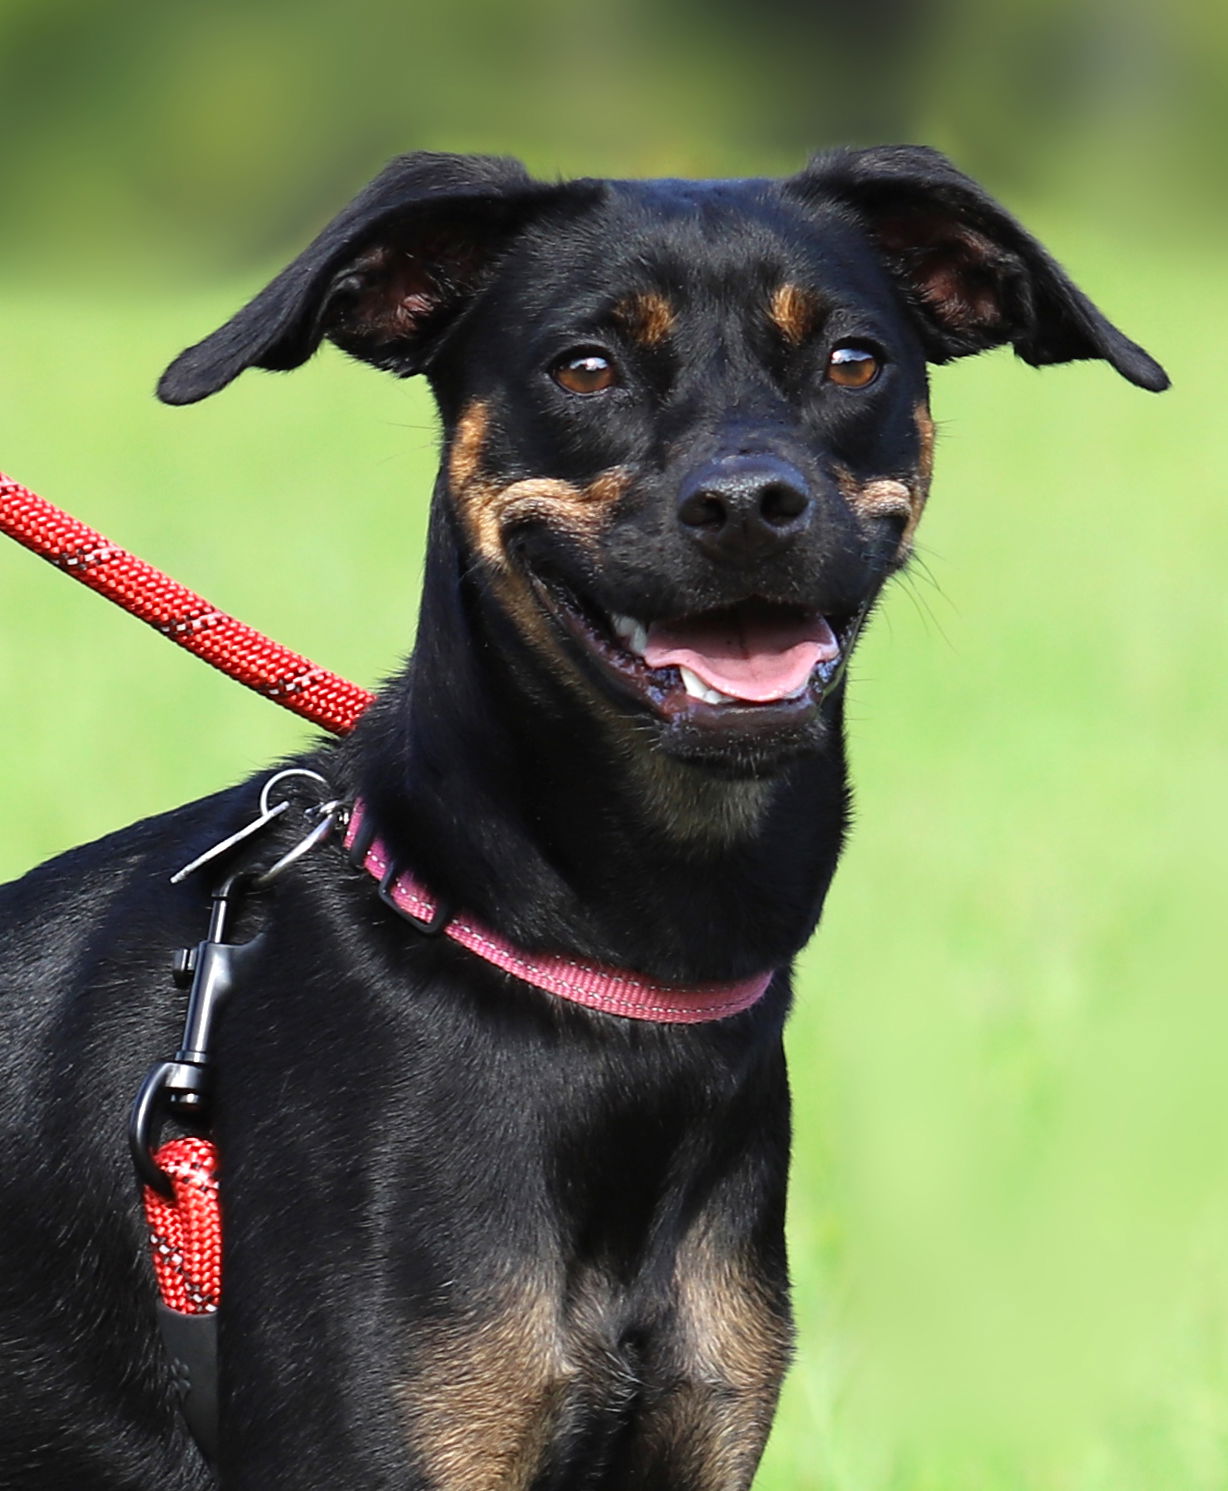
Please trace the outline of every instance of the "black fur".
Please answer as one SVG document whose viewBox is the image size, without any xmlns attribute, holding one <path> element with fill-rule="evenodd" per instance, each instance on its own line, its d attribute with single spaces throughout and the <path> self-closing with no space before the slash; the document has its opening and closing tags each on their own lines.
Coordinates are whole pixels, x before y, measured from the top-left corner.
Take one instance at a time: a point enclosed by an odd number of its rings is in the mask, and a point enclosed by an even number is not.
<svg viewBox="0 0 1228 1491">
<path fill-rule="evenodd" d="M 241 932 L 267 935 L 260 973 L 234 995 L 220 1027 L 213 1128 L 224 1162 L 225 1245 L 221 1483 L 228 1488 L 650 1488 L 705 1491 L 749 1485 L 769 1422 L 789 1342 L 783 1222 L 789 1119 L 781 1043 L 791 960 L 814 930 L 841 845 L 847 810 L 839 675 L 784 703 L 691 705 L 669 670 L 641 676 L 612 643 L 611 614 L 652 622 L 709 613 L 826 616 L 844 644 L 906 555 L 928 479 L 925 364 L 1007 342 L 1034 364 L 1100 356 L 1141 387 L 1165 386 L 1159 366 L 1111 326 L 1014 220 L 934 151 L 831 151 L 790 181 L 535 183 L 513 162 L 417 154 L 395 162 L 242 312 L 171 365 L 159 388 L 166 402 L 191 403 L 252 367 L 292 369 L 327 338 L 380 368 L 430 376 L 446 430 L 416 652 L 350 738 L 306 757 L 346 798 L 362 795 L 389 845 L 438 893 L 519 942 L 686 983 L 779 970 L 765 999 L 744 1015 L 700 1026 L 645 1025 L 564 1005 L 398 919 L 332 845 L 318 850 L 245 910 Z M 167 977 L 171 952 L 203 936 L 208 877 L 171 887 L 169 873 L 252 817 L 261 778 L 64 855 L 0 891 L 4 1049 L 0 1485 L 31 1490 L 205 1487 L 211 1476 L 185 1432 L 155 1333 L 145 1238 L 122 1136 L 125 1109 L 148 1062 L 176 1048 L 184 1004 Z M 581 354 L 607 359 L 618 381 L 592 394 L 561 387 L 559 368 Z M 866 388 L 839 387 L 829 369 L 833 348 L 852 345 L 882 368 Z M 517 507 L 508 489 L 538 477 L 553 484 Z M 269 857 L 302 829 L 286 823 L 265 846 Z"/>
</svg>

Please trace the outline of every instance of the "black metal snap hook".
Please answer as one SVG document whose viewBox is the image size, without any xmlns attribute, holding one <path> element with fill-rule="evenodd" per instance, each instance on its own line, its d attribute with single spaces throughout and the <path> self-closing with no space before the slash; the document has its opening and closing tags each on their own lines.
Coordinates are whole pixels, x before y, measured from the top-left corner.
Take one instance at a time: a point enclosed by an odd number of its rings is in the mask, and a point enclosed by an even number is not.
<svg viewBox="0 0 1228 1491">
<path fill-rule="evenodd" d="M 152 1158 L 162 1119 L 176 1115 L 197 1123 L 206 1119 L 212 1084 L 211 1055 L 216 1017 L 227 995 L 262 948 L 263 932 L 243 944 L 226 941 L 236 907 L 237 893 L 245 879 L 238 873 L 224 880 L 213 893 L 208 935 L 195 948 L 182 950 L 176 961 L 176 970 L 191 974 L 191 985 L 181 1045 L 173 1058 L 152 1063 L 129 1110 L 128 1143 L 139 1180 L 170 1199 L 173 1195 L 170 1179 Z"/>
</svg>

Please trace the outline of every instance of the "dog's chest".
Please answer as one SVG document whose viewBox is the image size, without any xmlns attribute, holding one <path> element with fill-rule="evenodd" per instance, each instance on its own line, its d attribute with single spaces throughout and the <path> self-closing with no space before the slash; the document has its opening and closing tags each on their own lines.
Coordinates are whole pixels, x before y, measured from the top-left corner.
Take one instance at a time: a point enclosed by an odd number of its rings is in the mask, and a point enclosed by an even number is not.
<svg viewBox="0 0 1228 1491">
<path fill-rule="evenodd" d="M 518 1094 L 515 1120 L 505 1115 L 515 1140 L 493 1165 L 488 1141 L 473 1152 L 472 1186 L 484 1194 L 483 1235 L 417 1318 L 407 1322 L 405 1358 L 395 1391 L 412 1455 L 435 1484 L 475 1491 L 621 1486 L 636 1468 L 673 1460 L 706 1470 L 693 1484 L 735 1487 L 769 1419 L 790 1342 L 782 1256 L 773 1246 L 782 1196 L 771 1176 L 784 1167 L 770 1158 L 780 1148 L 775 1123 L 749 1123 L 748 1104 L 775 1112 L 784 1096 L 773 1062 L 758 1071 L 759 1082 L 703 1080 L 691 1064 L 570 1053 Z"/>
<path fill-rule="evenodd" d="M 410 1370 L 397 1391 L 412 1454 L 435 1484 L 473 1491 L 525 1491 L 560 1486 L 613 1487 L 637 1483 L 634 1468 L 679 1463 L 703 1471 L 695 1486 L 742 1487 L 753 1463 L 750 1452 L 765 1433 L 789 1354 L 790 1330 L 782 1299 L 747 1256 L 723 1252 L 709 1237 L 694 1237 L 676 1251 L 656 1300 L 598 1273 L 567 1280 L 530 1266 L 518 1276 L 492 1282 L 484 1298 L 413 1342 Z"/>
</svg>

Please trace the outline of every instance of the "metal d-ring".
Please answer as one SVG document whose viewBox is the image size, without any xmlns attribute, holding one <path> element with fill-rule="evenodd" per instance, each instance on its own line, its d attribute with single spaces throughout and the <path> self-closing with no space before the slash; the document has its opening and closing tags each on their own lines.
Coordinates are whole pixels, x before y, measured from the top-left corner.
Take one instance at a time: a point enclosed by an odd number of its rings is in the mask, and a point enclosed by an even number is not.
<svg viewBox="0 0 1228 1491">
<path fill-rule="evenodd" d="M 336 799 L 320 805 L 311 811 L 321 814 L 321 821 L 269 868 L 251 878 L 250 885 L 256 889 L 263 889 L 277 879 L 283 872 L 329 837 L 337 826 L 338 819 L 344 806 L 342 800 Z"/>
<path fill-rule="evenodd" d="M 305 768 L 287 768 L 279 771 L 270 777 L 263 785 L 259 801 L 261 816 L 270 814 L 270 795 L 273 788 L 277 783 L 291 777 L 301 776 L 309 778 L 328 790 L 330 785 L 324 777 L 315 771 Z"/>
<path fill-rule="evenodd" d="M 172 884 L 179 884 L 208 864 L 220 858 L 235 847 L 258 834 L 272 822 L 289 810 L 291 804 L 288 798 L 275 804 L 271 803 L 272 790 L 277 783 L 291 777 L 300 776 L 309 778 L 318 783 L 327 791 L 331 785 L 320 774 L 305 768 L 286 768 L 275 773 L 264 783 L 260 793 L 258 814 L 252 821 L 206 850 L 170 877 Z"/>
</svg>

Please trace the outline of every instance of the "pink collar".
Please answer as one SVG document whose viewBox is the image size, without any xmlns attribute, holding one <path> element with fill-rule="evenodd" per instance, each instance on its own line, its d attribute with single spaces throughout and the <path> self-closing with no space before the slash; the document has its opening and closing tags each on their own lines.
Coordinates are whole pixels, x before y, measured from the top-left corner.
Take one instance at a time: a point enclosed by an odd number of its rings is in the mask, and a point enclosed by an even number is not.
<svg viewBox="0 0 1228 1491">
<path fill-rule="evenodd" d="M 356 801 L 343 844 L 354 860 L 381 882 L 381 897 L 422 931 L 443 934 L 491 964 L 529 984 L 567 1000 L 604 1013 L 659 1023 L 700 1023 L 722 1019 L 749 1009 L 764 995 L 774 975 L 770 971 L 742 981 L 681 986 L 658 983 L 638 975 L 604 965 L 522 950 L 464 913 L 450 914 L 410 872 L 396 870 L 382 841 L 361 834 L 363 807 Z"/>
</svg>

